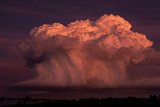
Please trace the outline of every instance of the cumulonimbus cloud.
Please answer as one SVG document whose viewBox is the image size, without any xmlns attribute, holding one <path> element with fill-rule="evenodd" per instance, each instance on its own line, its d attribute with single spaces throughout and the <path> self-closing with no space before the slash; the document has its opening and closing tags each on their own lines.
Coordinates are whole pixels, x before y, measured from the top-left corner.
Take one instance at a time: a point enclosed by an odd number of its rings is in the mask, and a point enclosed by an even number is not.
<svg viewBox="0 0 160 107">
<path fill-rule="evenodd" d="M 105 14 L 101 17 L 95 21 L 83 20 L 72 22 L 65 26 L 61 23 L 45 24 L 39 27 L 34 28 L 31 32 L 29 37 L 25 39 L 21 45 L 21 49 L 25 59 L 27 60 L 27 65 L 32 69 L 37 72 L 37 77 L 31 80 L 25 82 L 25 83 L 45 86 L 68 87 L 76 86 L 97 87 L 115 87 L 120 86 L 125 84 L 128 78 L 126 68 L 130 63 L 139 63 L 150 59 L 159 57 L 159 52 L 158 52 L 151 48 L 153 42 L 146 38 L 146 35 L 139 33 L 131 31 L 131 24 L 120 16 L 110 15 Z"/>
</svg>

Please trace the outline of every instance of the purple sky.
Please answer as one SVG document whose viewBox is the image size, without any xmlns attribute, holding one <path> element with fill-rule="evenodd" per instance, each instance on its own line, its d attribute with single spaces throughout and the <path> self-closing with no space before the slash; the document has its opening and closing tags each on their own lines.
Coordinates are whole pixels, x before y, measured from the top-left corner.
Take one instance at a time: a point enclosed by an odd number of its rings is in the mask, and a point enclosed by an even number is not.
<svg viewBox="0 0 160 107">
<path fill-rule="evenodd" d="M 55 22 L 59 22 L 65 24 L 75 20 L 82 19 L 87 19 L 96 20 L 100 16 L 104 14 L 108 14 L 113 13 L 111 14 L 119 15 L 123 17 L 130 22 L 133 26 L 132 30 L 135 31 L 140 32 L 147 35 L 150 40 L 154 41 L 154 49 L 160 50 L 159 44 L 160 42 L 160 30 L 159 32 L 160 26 L 160 0 L 0 0 L 0 95 L 2 94 L 7 86 L 11 87 L 11 84 L 21 81 L 29 79 L 35 76 L 36 74 L 26 67 L 24 67 L 25 63 L 18 48 L 18 44 L 22 41 L 21 40 L 27 36 L 32 28 L 39 26 L 46 23 L 49 24 Z M 144 65 L 143 64 L 135 67 L 134 65 L 129 68 L 129 76 L 134 79 L 145 77 L 151 77 L 160 76 L 160 68 L 158 64 L 154 64 Z M 13 89 L 10 93 L 14 92 Z"/>
</svg>

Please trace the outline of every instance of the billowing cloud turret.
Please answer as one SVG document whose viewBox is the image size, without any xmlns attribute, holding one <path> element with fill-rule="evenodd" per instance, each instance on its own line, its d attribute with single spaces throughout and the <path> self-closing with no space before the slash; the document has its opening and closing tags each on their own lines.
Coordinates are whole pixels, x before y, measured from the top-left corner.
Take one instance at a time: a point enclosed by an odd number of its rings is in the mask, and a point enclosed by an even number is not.
<svg viewBox="0 0 160 107">
<path fill-rule="evenodd" d="M 45 24 L 39 27 L 34 28 L 31 32 L 29 38 L 23 41 L 21 48 L 25 58 L 27 59 L 28 65 L 30 64 L 33 69 L 38 73 L 36 78 L 25 82 L 31 84 L 35 84 L 47 86 L 51 86 L 66 87 L 75 86 L 98 87 L 113 87 L 123 85 L 127 79 L 126 66 L 130 63 L 138 63 L 146 60 L 149 56 L 146 51 L 150 51 L 150 47 L 153 45 L 152 41 L 148 40 L 144 34 L 139 33 L 131 31 L 131 24 L 120 16 L 110 15 L 105 14 L 96 21 L 84 20 L 77 21 L 69 23 L 67 26 L 59 23 L 54 23 L 50 25 L 49 24 Z"/>
</svg>

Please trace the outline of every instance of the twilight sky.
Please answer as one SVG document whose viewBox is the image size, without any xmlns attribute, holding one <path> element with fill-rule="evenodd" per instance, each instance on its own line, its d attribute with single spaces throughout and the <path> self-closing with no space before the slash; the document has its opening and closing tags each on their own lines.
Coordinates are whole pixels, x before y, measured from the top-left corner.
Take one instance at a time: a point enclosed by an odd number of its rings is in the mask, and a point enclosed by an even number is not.
<svg viewBox="0 0 160 107">
<path fill-rule="evenodd" d="M 143 34 L 146 34 L 148 39 L 154 42 L 153 46 L 156 50 L 160 50 L 159 44 L 160 42 L 160 30 L 159 32 L 160 26 L 160 0 L 0 0 L 0 94 L 5 93 L 4 95 L 9 95 L 16 92 L 16 94 L 21 93 L 23 94 L 30 91 L 27 90 L 44 91 L 42 89 L 38 90 L 38 88 L 33 89 L 28 87 L 8 89 L 8 91 L 4 91 L 7 86 L 12 87 L 11 85 L 17 82 L 27 80 L 32 78 L 36 76 L 36 73 L 31 71 L 29 68 L 25 67 L 25 61 L 22 57 L 22 53 L 19 52 L 18 46 L 24 38 L 28 36 L 30 31 L 35 27 L 41 26 L 43 24 L 50 24 L 56 22 L 63 23 L 61 24 L 65 25 L 76 20 L 80 20 L 89 19 L 94 21 L 98 18 L 104 14 L 110 14 L 119 15 L 132 24 L 132 31 L 139 32 Z M 134 64 L 127 68 L 128 72 L 129 78 L 135 80 L 135 81 L 140 78 L 156 78 L 160 77 L 160 63 L 155 63 L 143 64 L 134 65 Z M 62 90 L 62 94 L 55 94 L 58 96 L 65 96 L 66 92 Z M 46 88 L 46 90 L 50 95 L 52 88 L 50 89 Z M 159 88 L 156 88 L 156 91 L 152 91 L 157 94 L 157 89 L 159 92 Z M 43 92 L 38 95 L 43 96 Z M 152 82 L 156 82 L 157 81 L 153 79 Z M 53 93 L 56 92 L 54 88 L 53 89 Z M 119 92 L 117 93 L 121 93 L 122 88 Z M 149 87 L 154 89 L 156 87 Z M 146 93 L 148 92 L 153 93 L 147 90 Z M 69 90 L 68 88 L 63 90 Z M 22 93 L 21 90 L 25 90 Z M 101 93 L 103 92 L 105 93 L 104 89 Z M 111 96 L 113 94 L 108 94 Z"/>
</svg>

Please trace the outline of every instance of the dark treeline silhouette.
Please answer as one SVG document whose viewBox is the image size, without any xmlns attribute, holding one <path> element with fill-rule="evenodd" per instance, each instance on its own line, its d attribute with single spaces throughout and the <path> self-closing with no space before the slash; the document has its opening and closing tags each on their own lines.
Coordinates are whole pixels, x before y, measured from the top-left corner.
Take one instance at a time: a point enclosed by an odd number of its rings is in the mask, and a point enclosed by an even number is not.
<svg viewBox="0 0 160 107">
<path fill-rule="evenodd" d="M 48 99 L 32 98 L 28 97 L 28 96 L 24 98 L 8 98 L 0 97 L 0 106 L 3 107 L 61 107 L 59 106 L 66 107 L 160 107 L 160 96 L 152 95 L 151 94 L 149 98 L 138 98 L 134 97 L 120 98 L 111 98 L 113 97 L 105 98 L 100 98 L 102 99 L 94 98 L 83 99 L 75 100 L 76 99 L 68 100 L 67 99 L 55 100 Z M 3 105 L 3 102 L 6 101 L 11 101 L 9 100 L 14 100 L 18 103 L 7 105 Z"/>
</svg>

